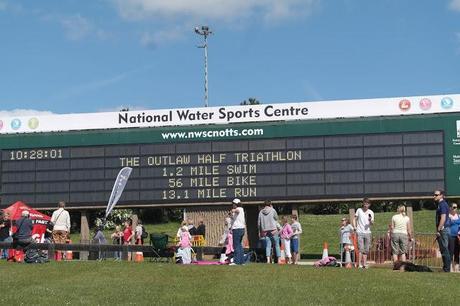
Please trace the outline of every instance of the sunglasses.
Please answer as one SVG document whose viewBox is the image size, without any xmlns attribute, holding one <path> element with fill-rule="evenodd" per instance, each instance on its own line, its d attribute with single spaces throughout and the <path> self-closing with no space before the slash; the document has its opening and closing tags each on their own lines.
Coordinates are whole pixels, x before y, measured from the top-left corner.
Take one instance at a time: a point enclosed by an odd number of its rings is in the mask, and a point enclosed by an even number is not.
<svg viewBox="0 0 460 306">
<path fill-rule="evenodd" d="M 451 208 L 456 209 L 457 209 L 457 206 L 454 206 Z"/>
<path fill-rule="evenodd" d="M 433 196 L 440 196 L 441 194 L 434 193 Z"/>
</svg>

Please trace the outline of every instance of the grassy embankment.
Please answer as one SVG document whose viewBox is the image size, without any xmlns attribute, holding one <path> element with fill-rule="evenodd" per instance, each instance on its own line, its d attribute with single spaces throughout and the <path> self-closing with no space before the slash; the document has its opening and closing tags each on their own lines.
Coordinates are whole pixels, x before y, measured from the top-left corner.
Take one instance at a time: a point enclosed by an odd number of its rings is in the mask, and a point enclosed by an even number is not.
<svg viewBox="0 0 460 306">
<path fill-rule="evenodd" d="M 328 242 L 330 253 L 338 253 L 339 234 L 338 233 L 340 221 L 342 217 L 347 217 L 347 215 L 311 215 L 301 214 L 300 219 L 304 233 L 301 237 L 301 253 L 306 254 L 321 254 L 324 241 Z M 423 210 L 414 212 L 414 222 L 415 232 L 420 233 L 433 233 L 434 225 L 434 211 L 426 210 Z M 146 223 L 145 228 L 150 233 L 166 233 L 171 236 L 175 236 L 179 225 L 177 222 L 171 222 L 167 223 L 151 225 Z M 396 213 L 390 212 L 385 213 L 375 213 L 375 224 L 373 228 L 373 232 L 386 232 L 392 216 Z M 79 234 L 76 233 L 72 234 L 72 241 L 79 241 Z M 110 231 L 105 232 L 107 238 L 110 238 Z"/>
</svg>

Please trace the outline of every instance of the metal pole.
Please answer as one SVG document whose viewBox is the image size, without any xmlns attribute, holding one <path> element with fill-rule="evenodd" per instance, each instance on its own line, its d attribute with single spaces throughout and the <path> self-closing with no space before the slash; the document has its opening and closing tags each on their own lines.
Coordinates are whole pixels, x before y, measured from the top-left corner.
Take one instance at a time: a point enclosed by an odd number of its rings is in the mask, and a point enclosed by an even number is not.
<svg viewBox="0 0 460 306">
<path fill-rule="evenodd" d="M 207 39 L 208 35 L 209 35 L 213 33 L 209 28 L 208 26 L 203 26 L 199 27 L 195 27 L 195 33 L 199 35 L 204 36 L 204 45 L 200 46 L 197 47 L 202 48 L 204 48 L 204 58 L 205 64 L 204 62 L 205 76 L 205 93 L 204 97 L 205 107 L 209 107 L 208 98 L 208 50 Z"/>
<path fill-rule="evenodd" d="M 204 98 L 205 102 L 205 107 L 208 107 L 208 74 L 207 53 L 207 36 L 205 33 L 204 38 L 205 42 L 204 45 L 205 63 L 205 94 Z"/>
</svg>

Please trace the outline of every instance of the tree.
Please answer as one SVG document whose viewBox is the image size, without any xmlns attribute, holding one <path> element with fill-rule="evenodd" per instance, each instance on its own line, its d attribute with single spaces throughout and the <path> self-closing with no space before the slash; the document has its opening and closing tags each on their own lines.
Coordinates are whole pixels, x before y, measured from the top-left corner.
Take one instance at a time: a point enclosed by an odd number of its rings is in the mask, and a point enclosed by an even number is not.
<svg viewBox="0 0 460 306">
<path fill-rule="evenodd" d="M 249 100 L 244 100 L 244 101 L 239 104 L 241 105 L 257 105 L 261 104 L 259 100 L 257 100 L 257 98 L 250 97 L 250 98 L 247 99 Z"/>
</svg>

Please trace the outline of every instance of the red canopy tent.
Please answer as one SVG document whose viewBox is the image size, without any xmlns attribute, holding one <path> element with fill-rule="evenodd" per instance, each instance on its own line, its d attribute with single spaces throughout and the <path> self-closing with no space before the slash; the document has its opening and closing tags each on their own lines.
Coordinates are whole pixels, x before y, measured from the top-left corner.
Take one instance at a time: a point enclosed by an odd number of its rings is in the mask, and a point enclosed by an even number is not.
<svg viewBox="0 0 460 306">
<path fill-rule="evenodd" d="M 29 216 L 32 221 L 33 227 L 32 234 L 32 238 L 38 242 L 44 242 L 44 235 L 46 231 L 47 226 L 51 219 L 52 218 L 35 210 L 28 206 L 24 202 L 18 201 L 7 208 L 3 211 L 10 213 L 10 219 L 14 221 L 20 218 L 23 211 L 25 210 L 29 211 Z M 16 229 L 13 222 L 13 233 Z"/>
</svg>

